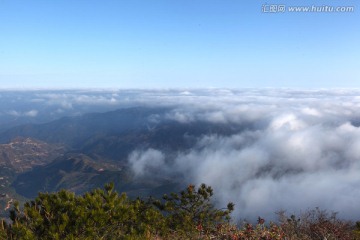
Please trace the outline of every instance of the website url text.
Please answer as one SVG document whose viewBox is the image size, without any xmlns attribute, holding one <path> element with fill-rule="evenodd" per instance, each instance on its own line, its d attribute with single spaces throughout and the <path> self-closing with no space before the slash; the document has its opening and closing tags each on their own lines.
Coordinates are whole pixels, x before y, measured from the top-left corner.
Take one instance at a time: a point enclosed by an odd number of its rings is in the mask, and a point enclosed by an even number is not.
<svg viewBox="0 0 360 240">
<path fill-rule="evenodd" d="M 263 4 L 261 10 L 264 13 L 283 13 L 287 12 L 316 13 L 347 13 L 356 11 L 354 6 L 331 6 L 327 5 L 315 6 L 316 5 L 308 6 L 289 6 L 281 4 Z"/>
</svg>

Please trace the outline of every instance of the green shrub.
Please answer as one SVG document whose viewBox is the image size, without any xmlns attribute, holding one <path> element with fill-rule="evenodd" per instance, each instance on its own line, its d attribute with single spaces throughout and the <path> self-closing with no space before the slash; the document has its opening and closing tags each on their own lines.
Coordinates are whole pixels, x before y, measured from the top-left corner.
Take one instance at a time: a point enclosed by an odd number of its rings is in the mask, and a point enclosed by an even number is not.
<svg viewBox="0 0 360 240">
<path fill-rule="evenodd" d="M 10 216 L 12 223 L 8 228 L 8 232 L 16 239 L 130 239 L 145 235 L 151 235 L 152 230 L 154 233 L 165 224 L 164 217 L 153 207 L 145 206 L 145 203 L 139 200 L 129 200 L 124 193 L 120 195 L 115 192 L 113 184 L 107 184 L 104 190 L 96 189 L 81 196 L 77 196 L 73 193 L 63 190 L 57 193 L 40 193 L 37 198 L 33 201 L 25 203 L 23 211 L 19 209 L 18 203 L 14 205 L 14 209 L 10 212 Z"/>
<path fill-rule="evenodd" d="M 178 233 L 187 237 L 193 236 L 196 233 L 204 234 L 206 235 L 214 231 L 219 224 L 229 223 L 230 215 L 234 208 L 234 203 L 229 203 L 226 209 L 216 209 L 211 202 L 211 198 L 213 195 L 213 191 L 211 187 L 203 184 L 196 190 L 194 185 L 189 185 L 186 190 L 180 192 L 180 194 L 175 193 L 171 193 L 170 196 L 164 194 L 163 201 L 154 201 L 154 205 L 158 207 L 165 215 L 168 228 Z"/>
<path fill-rule="evenodd" d="M 321 240 L 325 239 L 330 240 L 352 240 L 356 238 L 352 230 L 352 223 L 348 221 L 341 220 L 337 218 L 337 214 L 333 212 L 329 214 L 327 211 L 317 208 L 303 213 L 298 219 L 294 214 L 289 217 L 283 212 L 279 213 L 280 225 L 288 239 L 306 239 Z"/>
<path fill-rule="evenodd" d="M 0 219 L 0 239 L 38 240 L 47 239 L 95 239 L 136 239 L 163 240 L 167 239 L 176 240 L 184 239 L 255 240 L 299 240 L 325 240 L 347 240 L 360 239 L 360 221 L 355 225 L 350 222 L 338 219 L 335 213 L 329 213 L 318 208 L 306 212 L 299 217 L 294 215 L 288 216 L 283 211 L 279 213 L 279 224 L 273 223 L 266 224 L 264 219 L 259 217 L 256 226 L 246 222 L 241 228 L 230 222 L 230 214 L 234 208 L 234 203 L 229 203 L 225 209 L 216 209 L 210 200 L 213 195 L 212 187 L 203 184 L 196 189 L 194 185 L 190 185 L 184 190 L 179 193 L 173 193 L 164 196 L 162 200 L 150 199 L 146 201 L 139 199 L 131 200 L 124 194 L 119 194 L 114 191 L 113 183 L 105 185 L 104 189 L 96 189 L 80 196 L 66 190 L 62 190 L 56 193 L 41 193 L 32 201 L 26 202 L 21 209 L 16 201 L 10 213 L 11 224 Z"/>
</svg>

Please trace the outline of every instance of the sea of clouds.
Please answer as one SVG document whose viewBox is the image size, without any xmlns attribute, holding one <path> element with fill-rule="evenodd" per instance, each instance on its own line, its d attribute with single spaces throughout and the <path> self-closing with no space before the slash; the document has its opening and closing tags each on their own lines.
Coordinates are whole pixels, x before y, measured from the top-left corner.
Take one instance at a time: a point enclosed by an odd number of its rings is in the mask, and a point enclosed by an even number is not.
<svg viewBox="0 0 360 240">
<path fill-rule="evenodd" d="M 360 215 L 359 201 L 360 197 L 360 90 L 352 89 L 295 90 L 291 89 L 246 89 L 242 90 L 224 89 L 185 89 L 181 90 L 141 90 L 55 91 L 51 92 L 41 91 L 27 93 L 28 98 L 33 104 L 20 110 L 7 108 L 0 115 L 38 117 L 47 114 L 80 114 L 91 111 L 102 111 L 131 106 L 166 106 L 170 109 L 161 116 L 153 116 L 148 120 L 159 124 L 165 119 L 178 121 L 180 123 L 206 122 L 242 126 L 229 135 L 208 134 L 199 136 L 192 148 L 185 151 L 168 154 L 159 149 L 137 149 L 129 155 L 128 161 L 136 176 L 140 178 L 149 177 L 153 174 L 174 175 L 182 175 L 188 183 L 200 184 L 205 183 L 213 187 L 215 191 L 215 198 L 218 206 L 225 206 L 230 201 L 235 203 L 235 218 L 252 220 L 258 216 L 274 220 L 276 211 L 285 210 L 291 214 L 317 207 L 338 212 L 342 218 L 358 220 Z"/>
<path fill-rule="evenodd" d="M 360 92 L 355 90 L 320 90 L 304 91 L 268 89 L 264 90 L 248 90 L 238 91 L 217 89 L 201 94 L 188 91 L 176 96 L 161 96 L 164 102 L 175 104 L 165 117 L 182 123 L 200 121 L 227 124 L 239 124 L 244 127 L 229 136 L 210 134 L 199 137 L 192 149 L 177 153 L 173 161 L 164 161 L 166 154 L 160 149 L 152 149 L 136 151 L 129 156 L 129 161 L 137 175 L 151 176 L 152 171 L 161 169 L 163 174 L 181 173 L 189 183 L 206 183 L 214 188 L 219 206 L 225 206 L 230 200 L 236 204 L 235 217 L 248 219 L 260 216 L 274 220 L 276 211 L 283 210 L 296 214 L 316 207 L 338 212 L 340 216 L 349 219 L 358 219 L 360 214 L 358 206 L 360 195 Z"/>
</svg>

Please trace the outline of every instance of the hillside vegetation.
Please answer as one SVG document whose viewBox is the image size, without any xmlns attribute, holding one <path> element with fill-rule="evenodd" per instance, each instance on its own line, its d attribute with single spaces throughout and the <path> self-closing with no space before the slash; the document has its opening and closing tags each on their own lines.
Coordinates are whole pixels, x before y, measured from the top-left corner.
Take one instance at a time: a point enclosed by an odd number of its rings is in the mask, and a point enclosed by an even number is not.
<svg viewBox="0 0 360 240">
<path fill-rule="evenodd" d="M 96 189 L 81 195 L 76 195 L 69 191 L 64 190 L 54 193 L 39 193 L 35 199 L 26 203 L 21 208 L 18 203 L 14 204 L 9 216 L 10 220 L 0 220 L 0 239 L 137 239 L 272 239 L 360 239 L 360 221 L 355 224 L 338 219 L 335 214 L 330 214 L 319 209 L 311 210 L 299 217 L 293 216 L 288 216 L 284 213 L 279 213 L 279 223 L 268 223 L 259 216 L 256 224 L 245 223 L 239 226 L 231 222 L 230 215 L 234 208 L 234 204 L 230 203 L 223 209 L 216 209 L 210 200 L 214 192 L 211 187 L 203 184 L 197 188 L 191 185 L 179 193 L 173 193 L 164 196 L 162 200 L 150 198 L 146 200 L 137 199 L 133 200 L 128 198 L 125 194 L 118 194 L 114 189 L 114 183 L 106 184 L 104 189 Z"/>
</svg>

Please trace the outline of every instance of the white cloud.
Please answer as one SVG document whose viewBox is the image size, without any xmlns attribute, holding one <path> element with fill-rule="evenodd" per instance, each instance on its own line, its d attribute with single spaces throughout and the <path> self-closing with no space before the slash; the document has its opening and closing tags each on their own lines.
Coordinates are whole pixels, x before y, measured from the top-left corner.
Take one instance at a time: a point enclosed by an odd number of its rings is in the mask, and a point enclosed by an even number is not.
<svg viewBox="0 0 360 240">
<path fill-rule="evenodd" d="M 31 110 L 24 113 L 25 116 L 33 117 L 36 117 L 38 115 L 38 111 L 36 110 Z"/>
<path fill-rule="evenodd" d="M 20 112 L 13 110 L 11 110 L 7 112 L 9 115 L 13 116 L 18 117 L 22 115 Z"/>
<path fill-rule="evenodd" d="M 312 108 L 306 107 L 302 109 L 302 113 L 313 116 L 320 117 L 321 117 L 321 114 L 319 110 Z"/>
<path fill-rule="evenodd" d="M 182 97 L 182 104 L 175 105 L 166 117 L 181 123 L 200 121 L 227 124 L 233 126 L 239 125 L 244 127 L 234 129 L 233 135 L 225 136 L 209 134 L 198 139 L 197 144 L 187 151 L 177 153 L 173 163 L 166 163 L 164 168 L 173 169 L 185 176 L 185 181 L 197 184 L 205 183 L 214 187 L 219 206 L 223 206 L 231 200 L 236 204 L 236 218 L 248 218 L 260 216 L 272 219 L 277 216 L 273 212 L 283 209 L 296 213 L 318 206 L 330 210 L 338 211 L 341 217 L 356 220 L 360 214 L 357 203 L 360 198 L 360 135 L 360 108 L 358 96 L 360 92 L 346 91 L 325 90 L 317 92 L 307 91 L 257 91 L 249 92 L 233 91 L 222 95 L 215 91 L 209 91 L 207 95 L 192 95 L 189 99 Z M 168 97 L 170 102 L 175 101 L 176 96 Z"/>
<path fill-rule="evenodd" d="M 137 150 L 134 151 L 129 155 L 128 162 L 136 176 L 144 176 L 146 175 L 151 176 L 154 170 L 158 169 L 164 166 L 165 157 L 163 153 L 161 151 L 154 149 L 150 148 L 145 151 L 141 151 Z"/>
<path fill-rule="evenodd" d="M 299 120 L 294 114 L 288 114 L 277 117 L 273 120 L 270 125 L 270 128 L 275 131 L 279 130 L 281 128 L 287 128 L 290 130 L 297 130 L 302 129 L 307 126 L 306 125 L 303 121 Z"/>
<path fill-rule="evenodd" d="M 230 201 L 234 201 L 237 205 L 237 217 L 247 218 L 260 215 L 269 218 L 274 218 L 274 211 L 285 209 L 292 211 L 299 211 L 318 206 L 343 213 L 345 217 L 352 218 L 357 217 L 360 213 L 356 205 L 349 205 L 348 202 L 356 202 L 360 197 L 359 185 L 360 179 L 355 173 L 360 171 L 360 136 L 355 132 L 339 133 L 330 129 L 315 127 L 304 130 L 294 131 L 290 129 L 283 128 L 281 133 L 277 133 L 267 130 L 258 135 L 254 134 L 256 139 L 250 141 L 246 144 L 243 140 L 248 133 L 241 133 L 237 135 L 228 137 L 205 137 L 199 141 L 204 145 L 201 149 L 194 148 L 190 152 L 181 154 L 177 157 L 175 167 L 188 177 L 188 181 L 192 181 L 198 184 L 204 182 L 214 187 L 217 193 L 217 198 L 223 205 Z M 348 139 L 357 139 L 348 143 Z"/>
<path fill-rule="evenodd" d="M 38 111 L 36 110 L 32 110 L 24 112 L 13 110 L 11 110 L 7 112 L 7 114 L 12 116 L 19 117 L 23 116 L 30 117 L 36 117 L 38 115 Z"/>
</svg>

